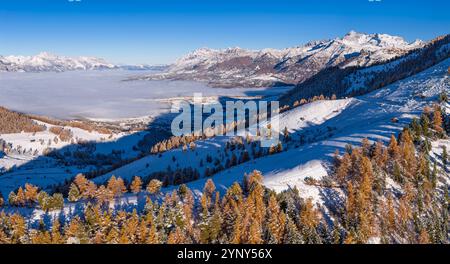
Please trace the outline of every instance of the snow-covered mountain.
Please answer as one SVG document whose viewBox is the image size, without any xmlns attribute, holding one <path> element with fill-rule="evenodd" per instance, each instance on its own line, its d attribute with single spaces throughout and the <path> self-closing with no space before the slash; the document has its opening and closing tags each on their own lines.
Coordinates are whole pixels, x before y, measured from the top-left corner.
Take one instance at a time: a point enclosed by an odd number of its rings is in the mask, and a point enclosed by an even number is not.
<svg viewBox="0 0 450 264">
<path fill-rule="evenodd" d="M 298 83 L 296 87 L 281 97 L 282 104 L 292 104 L 296 101 L 322 94 L 326 96 L 331 96 L 334 94 L 340 97 L 360 95 L 365 94 L 369 92 L 418 73 L 450 57 L 450 34 L 433 39 L 425 44 L 421 44 L 421 48 L 411 51 L 406 54 L 390 59 L 386 57 L 382 60 L 378 59 L 369 61 L 370 63 L 363 61 L 361 57 L 357 57 L 352 61 L 347 60 L 344 67 L 329 67 L 323 70 L 304 82 Z M 392 46 L 394 41 L 390 41 L 383 44 L 387 46 Z M 380 50 L 379 55 L 383 54 Z M 352 39 L 354 37 L 347 36 Z M 363 42 L 371 42 L 372 40 Z"/>
<path fill-rule="evenodd" d="M 271 86 L 279 84 L 296 84 L 307 79 L 326 67 L 339 65 L 343 67 L 352 66 L 366 66 L 385 61 L 403 55 L 412 50 L 423 47 L 424 42 L 418 40 L 410 44 L 401 37 L 382 34 L 365 34 L 352 31 L 342 38 L 320 41 L 313 41 L 301 46 L 281 50 L 271 49 L 265 49 L 257 51 L 242 49 L 237 47 L 220 50 L 202 48 L 194 51 L 179 59 L 164 73 L 141 77 L 148 80 L 162 79 L 193 80 L 206 82 L 213 86 L 228 87 L 256 87 Z"/>
<path fill-rule="evenodd" d="M 110 63 L 101 58 L 84 56 L 76 57 L 70 57 L 57 55 L 46 52 L 42 52 L 34 56 L 0 56 L 0 72 L 60 72 L 76 70 L 101 70 L 120 69 L 134 71 L 155 71 L 159 72 L 164 71 L 169 67 L 167 65 L 131 64 L 116 64 Z"/>
<path fill-rule="evenodd" d="M 167 70 L 169 66 L 167 65 L 150 65 L 146 64 L 130 65 L 126 64 L 128 65 L 119 65 L 118 67 L 121 69 L 133 71 L 157 71 L 159 72 Z"/>
<path fill-rule="evenodd" d="M 106 69 L 115 69 L 119 66 L 107 62 L 103 59 L 94 57 L 69 57 L 56 55 L 46 52 L 42 52 L 34 56 L 0 56 L 0 71 L 21 72 L 32 72 L 53 71 L 58 72 L 74 70 L 83 70 Z"/>
</svg>

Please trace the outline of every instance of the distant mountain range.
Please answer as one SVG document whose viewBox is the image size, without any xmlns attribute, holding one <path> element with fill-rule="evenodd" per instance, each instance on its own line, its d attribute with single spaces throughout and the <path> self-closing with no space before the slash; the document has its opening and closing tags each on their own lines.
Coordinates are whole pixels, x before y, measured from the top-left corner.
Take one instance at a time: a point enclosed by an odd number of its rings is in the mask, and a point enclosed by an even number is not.
<svg viewBox="0 0 450 264">
<path fill-rule="evenodd" d="M 33 56 L 0 56 L 0 72 L 60 72 L 76 70 L 108 70 L 115 69 L 138 70 L 165 70 L 167 66 L 161 65 L 154 66 L 150 65 L 118 65 L 110 63 L 101 58 L 81 56 L 82 57 L 71 57 L 55 55 L 47 52 L 43 52 Z"/>
<path fill-rule="evenodd" d="M 365 34 L 352 31 L 343 37 L 330 40 L 314 41 L 301 46 L 281 50 L 267 49 L 256 51 L 237 48 L 231 48 L 220 50 L 202 48 L 188 54 L 169 66 L 167 72 L 143 76 L 139 79 L 156 80 L 164 79 L 179 80 L 192 80 L 206 82 L 211 86 L 224 87 L 263 87 L 279 85 L 295 85 L 306 80 L 325 68 L 336 66 L 342 67 L 357 66 L 369 66 L 401 56 L 415 49 L 422 48 L 426 44 L 420 40 L 410 43 L 400 37 L 383 34 Z"/>
<path fill-rule="evenodd" d="M 76 70 L 108 70 L 115 69 L 138 70 L 153 70 L 157 72 L 134 77 L 130 80 L 187 80 L 204 82 L 213 87 L 266 87 L 286 85 L 298 86 L 283 98 L 286 103 L 301 97 L 310 97 L 321 93 L 328 94 L 332 93 L 342 96 L 360 94 L 383 86 L 401 77 L 403 78 L 435 64 L 448 56 L 448 35 L 439 41 L 424 42 L 419 40 L 409 43 L 401 37 L 384 34 L 367 34 L 351 31 L 343 37 L 330 40 L 313 41 L 304 45 L 280 50 L 275 49 L 251 50 L 239 48 L 231 48 L 219 50 L 203 48 L 194 51 L 182 57 L 170 65 L 117 65 L 95 57 L 70 57 L 54 55 L 46 52 L 41 53 L 35 56 L 0 56 L 0 71 L 17 72 L 36 72 L 51 71 L 58 72 Z M 364 70 L 360 74 L 354 71 L 370 68 L 371 75 L 364 79 L 359 77 L 368 73 Z M 412 54 L 405 62 L 399 64 L 399 59 Z M 386 68 L 378 65 L 392 63 Z M 415 68 L 410 67 L 412 63 L 417 64 Z M 384 75 L 385 68 L 391 70 Z"/>
</svg>

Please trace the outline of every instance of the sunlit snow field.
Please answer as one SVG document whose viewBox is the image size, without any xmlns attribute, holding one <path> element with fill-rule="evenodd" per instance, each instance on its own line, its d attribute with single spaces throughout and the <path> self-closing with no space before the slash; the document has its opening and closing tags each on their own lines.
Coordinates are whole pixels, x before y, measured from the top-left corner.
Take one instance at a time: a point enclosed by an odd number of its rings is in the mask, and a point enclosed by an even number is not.
<svg viewBox="0 0 450 264">
<path fill-rule="evenodd" d="M 123 81 L 130 77 L 150 73 L 147 71 L 105 70 L 107 71 L 76 71 L 57 73 L 53 72 L 37 73 L 22 73 L 0 72 L 0 105 L 10 109 L 26 113 L 35 114 L 67 119 L 76 118 L 116 119 L 146 116 L 155 116 L 163 112 L 170 111 L 170 105 L 166 99 L 193 96 L 194 93 L 201 93 L 205 96 L 268 96 L 278 94 L 286 90 L 284 87 L 263 89 L 233 88 L 234 89 L 210 88 L 206 84 L 189 81 Z"/>
</svg>

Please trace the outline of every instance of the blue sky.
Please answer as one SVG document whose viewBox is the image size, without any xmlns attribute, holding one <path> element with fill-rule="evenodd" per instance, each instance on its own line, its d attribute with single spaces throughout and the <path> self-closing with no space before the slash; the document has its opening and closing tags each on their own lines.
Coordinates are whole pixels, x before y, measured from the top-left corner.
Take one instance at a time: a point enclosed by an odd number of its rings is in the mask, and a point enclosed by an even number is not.
<svg viewBox="0 0 450 264">
<path fill-rule="evenodd" d="M 299 45 L 311 40 L 332 38 L 343 35 L 351 30 L 370 33 L 384 33 L 400 35 L 411 41 L 418 38 L 427 40 L 439 35 L 449 33 L 450 25 L 450 0 L 382 0 L 378 2 L 371 2 L 367 0 L 279 0 L 275 1 L 261 0 L 81 0 L 77 2 L 66 0 L 0 0 L 0 54 L 7 55 L 11 54 L 30 55 L 43 51 L 47 51 L 64 55 L 89 55 L 102 57 L 116 63 L 170 63 L 183 54 L 200 47 L 222 48 L 234 46 L 253 49 L 268 48 L 282 48 Z"/>
</svg>

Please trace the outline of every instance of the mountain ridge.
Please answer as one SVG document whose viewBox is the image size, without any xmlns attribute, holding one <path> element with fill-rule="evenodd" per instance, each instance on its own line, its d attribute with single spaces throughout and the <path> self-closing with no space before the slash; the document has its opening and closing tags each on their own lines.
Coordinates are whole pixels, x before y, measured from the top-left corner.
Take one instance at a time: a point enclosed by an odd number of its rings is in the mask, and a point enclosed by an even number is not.
<svg viewBox="0 0 450 264">
<path fill-rule="evenodd" d="M 83 70 L 106 69 L 114 69 L 118 67 L 113 64 L 109 63 L 105 60 L 100 58 L 84 56 L 75 57 L 61 56 L 46 52 L 42 52 L 33 56 L 16 56 L 12 55 L 8 56 L 0 56 L 0 71 L 8 71 L 31 72 L 52 71 L 59 72 L 71 70 Z"/>
<path fill-rule="evenodd" d="M 292 104 L 302 99 L 309 98 L 320 95 L 329 96 L 336 95 L 339 97 L 353 96 L 362 95 L 418 73 L 431 67 L 450 57 L 450 35 L 446 35 L 435 38 L 427 43 L 419 49 L 412 50 L 401 56 L 395 57 L 385 61 L 378 62 L 368 65 L 350 65 L 346 67 L 333 66 L 324 69 L 305 81 L 297 84 L 296 87 L 280 97 L 280 101 L 284 104 Z"/>
<path fill-rule="evenodd" d="M 189 80 L 205 82 L 214 87 L 267 87 L 279 85 L 295 85 L 306 80 L 322 69 L 333 66 L 339 66 L 344 67 L 369 65 L 387 60 L 403 55 L 412 50 L 423 47 L 425 43 L 419 40 L 409 43 L 400 37 L 383 34 L 368 34 L 351 31 L 343 37 L 329 40 L 311 41 L 303 45 L 279 50 L 270 48 L 259 50 L 250 50 L 237 47 L 222 49 L 199 48 L 180 58 L 173 64 L 169 66 L 168 71 L 161 73 L 139 77 L 138 79 L 153 80 L 169 79 L 174 80 Z"/>
<path fill-rule="evenodd" d="M 136 65 L 126 64 L 114 64 L 109 62 L 102 58 L 87 56 L 78 56 L 74 57 L 57 55 L 46 51 L 31 56 L 13 55 L 4 56 L 0 55 L 0 72 L 60 72 L 78 70 L 112 70 L 116 69 L 135 70 L 155 70 L 159 71 L 167 69 L 165 65 L 156 65 L 140 64 Z"/>
</svg>

